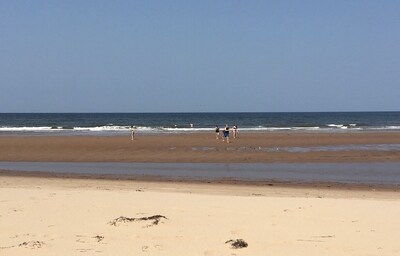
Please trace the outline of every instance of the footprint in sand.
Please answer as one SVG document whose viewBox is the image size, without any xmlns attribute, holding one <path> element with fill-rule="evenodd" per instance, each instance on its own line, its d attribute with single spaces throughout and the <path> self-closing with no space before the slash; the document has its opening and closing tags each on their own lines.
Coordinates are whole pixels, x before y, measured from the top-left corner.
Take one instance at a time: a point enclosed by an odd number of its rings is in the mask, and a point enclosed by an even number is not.
<svg viewBox="0 0 400 256">
<path fill-rule="evenodd" d="M 13 208 L 8 209 L 13 212 L 23 212 L 23 210 L 21 209 Z"/>
<path fill-rule="evenodd" d="M 242 230 L 238 229 L 236 230 L 234 230 L 230 231 L 231 235 L 236 235 L 240 234 Z"/>
<path fill-rule="evenodd" d="M 76 242 L 79 243 L 87 243 L 83 240 L 85 240 L 86 236 L 82 235 L 76 235 Z"/>
<path fill-rule="evenodd" d="M 80 249 L 75 249 L 79 252 L 84 253 L 92 251 L 94 251 L 94 249 L 90 248 L 78 248 Z"/>
<path fill-rule="evenodd" d="M 142 246 L 142 252 L 148 252 L 153 249 L 155 249 L 160 251 L 164 248 L 163 247 L 162 245 L 155 244 L 157 245 L 152 246 L 152 249 L 150 246 L 146 245 Z"/>
<path fill-rule="evenodd" d="M 20 237 L 26 237 L 31 235 L 28 233 L 24 233 L 26 234 L 22 234 L 18 235 L 18 234 L 10 237 L 8 238 L 12 239 Z"/>
</svg>

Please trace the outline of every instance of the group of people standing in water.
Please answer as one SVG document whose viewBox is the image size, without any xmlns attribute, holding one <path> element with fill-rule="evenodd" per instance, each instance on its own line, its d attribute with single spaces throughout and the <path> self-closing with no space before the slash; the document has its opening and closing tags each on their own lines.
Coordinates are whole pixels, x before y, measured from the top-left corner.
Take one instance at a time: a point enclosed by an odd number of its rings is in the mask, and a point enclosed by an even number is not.
<svg viewBox="0 0 400 256">
<path fill-rule="evenodd" d="M 229 141 L 230 133 L 230 129 L 228 125 L 229 124 L 226 124 L 222 131 L 223 132 L 222 141 L 225 141 L 225 139 L 227 143 L 231 143 Z M 133 141 L 135 138 L 136 128 L 137 130 L 136 126 L 132 126 L 130 127 L 131 135 L 131 140 Z M 236 139 L 237 137 L 238 128 L 235 124 L 232 128 L 233 138 Z M 219 139 L 220 137 L 220 129 L 218 125 L 216 125 L 215 130 L 216 135 L 216 139 Z M 193 127 L 193 125 L 190 126 Z"/>
<path fill-rule="evenodd" d="M 229 128 L 228 124 L 226 124 L 223 130 L 223 135 L 222 139 L 224 142 L 226 138 L 226 142 L 229 143 L 230 128 Z M 234 125 L 232 128 L 233 138 L 236 139 L 237 137 L 237 125 Z M 219 139 L 220 135 L 220 129 L 218 125 L 215 127 L 216 139 Z"/>
</svg>

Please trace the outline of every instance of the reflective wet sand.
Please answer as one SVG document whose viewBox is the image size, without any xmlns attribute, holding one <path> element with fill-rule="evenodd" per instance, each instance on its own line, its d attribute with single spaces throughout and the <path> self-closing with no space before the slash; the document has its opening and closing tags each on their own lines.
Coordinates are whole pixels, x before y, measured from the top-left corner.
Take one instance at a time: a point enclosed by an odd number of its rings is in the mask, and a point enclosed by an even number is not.
<svg viewBox="0 0 400 256">
<path fill-rule="evenodd" d="M 111 177 L 131 178 L 145 176 L 160 179 L 193 181 L 200 180 L 204 181 L 213 180 L 261 181 L 296 182 L 302 183 L 325 182 L 352 184 L 387 185 L 400 185 L 400 162 L 396 163 L 254 163 L 250 164 L 244 163 L 233 163 L 229 164 L 211 163 L 93 163 L 29 162 L 0 162 L 0 169 L 29 172 L 45 172 L 61 174 L 68 174 L 103 175 Z"/>
</svg>

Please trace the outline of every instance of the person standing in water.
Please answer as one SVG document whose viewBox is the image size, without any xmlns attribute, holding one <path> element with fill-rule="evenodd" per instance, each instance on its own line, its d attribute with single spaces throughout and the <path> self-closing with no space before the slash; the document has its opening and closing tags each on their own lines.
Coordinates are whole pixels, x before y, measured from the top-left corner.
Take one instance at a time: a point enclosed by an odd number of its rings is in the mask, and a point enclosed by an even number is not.
<svg viewBox="0 0 400 256">
<path fill-rule="evenodd" d="M 131 132 L 131 140 L 134 140 L 135 133 L 136 131 L 136 127 L 135 126 L 131 126 L 130 130 Z"/>
<path fill-rule="evenodd" d="M 228 124 L 226 124 L 224 129 L 223 132 L 223 142 L 225 139 L 225 137 L 228 144 L 229 142 L 229 128 Z"/>
<path fill-rule="evenodd" d="M 216 139 L 219 139 L 220 131 L 218 125 L 216 125 L 215 130 L 216 135 Z"/>
<path fill-rule="evenodd" d="M 237 125 L 235 124 L 232 129 L 233 133 L 233 138 L 236 139 L 237 137 Z"/>
</svg>

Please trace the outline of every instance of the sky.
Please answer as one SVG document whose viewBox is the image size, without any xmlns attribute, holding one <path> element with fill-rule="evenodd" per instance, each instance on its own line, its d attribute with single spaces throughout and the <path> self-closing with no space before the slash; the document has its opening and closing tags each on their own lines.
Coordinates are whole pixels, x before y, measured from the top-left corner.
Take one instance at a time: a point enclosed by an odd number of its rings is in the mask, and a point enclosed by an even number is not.
<svg viewBox="0 0 400 256">
<path fill-rule="evenodd" d="M 400 0 L 348 0 L 300 1 L 278 0 L 209 1 L 173 0 L 120 1 L 86 0 L 44 1 L 0 0 L 0 112 L 249 112 L 368 111 L 400 111 Z"/>
</svg>

